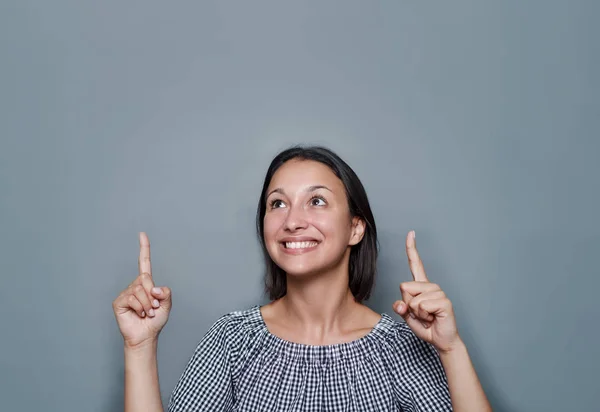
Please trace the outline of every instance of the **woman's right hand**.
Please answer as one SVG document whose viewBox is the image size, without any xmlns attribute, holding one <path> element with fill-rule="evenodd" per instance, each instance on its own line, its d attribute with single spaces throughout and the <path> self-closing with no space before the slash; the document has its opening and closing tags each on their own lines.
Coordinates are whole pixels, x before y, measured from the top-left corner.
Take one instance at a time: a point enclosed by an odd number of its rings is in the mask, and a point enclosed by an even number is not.
<svg viewBox="0 0 600 412">
<path fill-rule="evenodd" d="M 113 302 L 113 310 L 126 347 L 131 348 L 136 348 L 155 341 L 167 321 L 172 304 L 170 288 L 166 287 L 155 287 L 152 275 L 150 255 L 150 244 L 147 234 L 143 232 L 139 235 L 140 247 L 140 253 L 138 263 L 139 275 Z"/>
</svg>

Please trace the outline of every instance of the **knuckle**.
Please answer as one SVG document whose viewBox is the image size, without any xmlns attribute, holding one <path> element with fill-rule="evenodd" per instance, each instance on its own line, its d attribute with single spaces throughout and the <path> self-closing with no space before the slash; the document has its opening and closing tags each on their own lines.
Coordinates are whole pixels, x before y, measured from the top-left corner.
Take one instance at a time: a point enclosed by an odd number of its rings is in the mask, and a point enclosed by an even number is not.
<svg viewBox="0 0 600 412">
<path fill-rule="evenodd" d="M 144 291 L 144 289 L 142 285 L 139 284 L 134 287 L 135 294 L 136 293 L 140 293 Z"/>
</svg>

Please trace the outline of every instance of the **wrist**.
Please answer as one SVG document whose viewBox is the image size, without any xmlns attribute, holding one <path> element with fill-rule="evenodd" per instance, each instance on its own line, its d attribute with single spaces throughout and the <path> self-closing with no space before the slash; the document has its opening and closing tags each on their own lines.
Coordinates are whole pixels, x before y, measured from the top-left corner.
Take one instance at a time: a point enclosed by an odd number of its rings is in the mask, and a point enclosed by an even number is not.
<svg viewBox="0 0 600 412">
<path fill-rule="evenodd" d="M 458 355 L 459 356 L 467 352 L 466 346 L 460 337 L 454 342 L 454 343 L 446 348 L 442 349 L 437 349 L 439 354 L 442 359 L 446 358 L 450 358 Z"/>
<path fill-rule="evenodd" d="M 125 341 L 124 344 L 124 350 L 126 354 L 144 354 L 156 352 L 158 345 L 158 338 L 149 338 L 143 341 L 133 344 L 129 343 Z"/>
</svg>

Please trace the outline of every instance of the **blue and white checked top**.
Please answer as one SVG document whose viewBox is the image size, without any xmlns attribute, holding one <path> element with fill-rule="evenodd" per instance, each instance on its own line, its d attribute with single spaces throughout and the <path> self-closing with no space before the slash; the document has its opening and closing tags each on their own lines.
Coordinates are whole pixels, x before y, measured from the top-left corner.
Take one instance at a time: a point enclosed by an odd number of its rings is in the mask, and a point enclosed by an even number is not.
<svg viewBox="0 0 600 412">
<path fill-rule="evenodd" d="M 246 310 L 229 313 L 218 319 L 201 340 L 174 389 L 169 402 L 169 412 L 198 411 L 234 411 L 238 412 L 291 411 L 452 411 L 446 376 L 435 348 L 416 337 L 407 325 L 384 314 L 369 334 L 351 342 L 325 346 L 312 346 L 286 341 L 268 332 L 258 305 Z"/>
</svg>

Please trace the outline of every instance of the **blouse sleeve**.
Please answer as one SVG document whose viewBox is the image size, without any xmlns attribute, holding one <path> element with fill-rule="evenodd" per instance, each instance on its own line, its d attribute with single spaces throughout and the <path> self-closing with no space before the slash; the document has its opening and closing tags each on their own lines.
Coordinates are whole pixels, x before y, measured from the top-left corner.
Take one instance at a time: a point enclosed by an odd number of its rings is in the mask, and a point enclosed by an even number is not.
<svg viewBox="0 0 600 412">
<path fill-rule="evenodd" d="M 396 380 L 395 391 L 403 411 L 419 412 L 424 411 L 453 411 L 445 372 L 436 349 L 430 344 L 417 337 L 405 323 L 397 334 L 394 345 L 395 349 L 394 361 Z"/>
<path fill-rule="evenodd" d="M 232 411 L 234 403 L 233 388 L 231 377 L 230 353 L 227 340 L 229 321 L 232 315 L 225 315 L 215 322 L 200 341 L 174 389 L 169 400 L 168 412 L 197 411 Z"/>
</svg>

